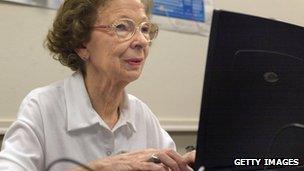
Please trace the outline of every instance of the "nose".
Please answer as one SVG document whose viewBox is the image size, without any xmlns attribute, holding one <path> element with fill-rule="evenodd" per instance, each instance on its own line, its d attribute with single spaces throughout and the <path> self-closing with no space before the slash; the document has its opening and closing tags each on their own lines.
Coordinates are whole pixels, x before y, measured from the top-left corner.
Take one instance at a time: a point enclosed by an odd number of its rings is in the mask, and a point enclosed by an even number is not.
<svg viewBox="0 0 304 171">
<path fill-rule="evenodd" d="M 150 43 L 141 32 L 137 27 L 136 33 L 135 31 L 131 45 L 131 48 L 136 49 L 142 49 L 147 47 Z"/>
</svg>

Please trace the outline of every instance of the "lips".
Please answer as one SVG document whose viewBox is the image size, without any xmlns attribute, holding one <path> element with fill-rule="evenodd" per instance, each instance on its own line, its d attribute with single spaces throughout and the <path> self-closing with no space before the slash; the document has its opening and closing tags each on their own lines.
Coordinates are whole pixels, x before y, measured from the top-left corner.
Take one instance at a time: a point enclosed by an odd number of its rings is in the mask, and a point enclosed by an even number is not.
<svg viewBox="0 0 304 171">
<path fill-rule="evenodd" d="M 123 60 L 129 64 L 129 65 L 136 66 L 141 64 L 143 60 L 142 58 L 131 58 Z"/>
</svg>

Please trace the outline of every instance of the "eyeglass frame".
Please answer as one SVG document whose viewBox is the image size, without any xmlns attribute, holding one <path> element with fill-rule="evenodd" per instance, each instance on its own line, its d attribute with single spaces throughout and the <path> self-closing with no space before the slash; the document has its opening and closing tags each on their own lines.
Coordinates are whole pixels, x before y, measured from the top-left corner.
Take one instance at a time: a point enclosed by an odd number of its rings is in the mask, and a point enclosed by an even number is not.
<svg viewBox="0 0 304 171">
<path fill-rule="evenodd" d="M 129 40 L 135 35 L 136 31 L 140 32 L 144 36 L 148 43 L 151 43 L 158 35 L 159 28 L 157 24 L 149 21 L 144 21 L 140 23 L 140 24 L 136 26 L 136 22 L 131 19 L 125 18 L 121 19 L 119 19 L 114 21 L 112 24 L 108 25 L 96 25 L 91 28 L 98 29 L 110 29 L 107 31 L 111 31 L 115 32 L 115 33 L 119 40 L 120 39 L 118 34 L 117 33 L 116 29 L 115 31 L 118 21 L 124 20 L 122 21 L 129 21 L 133 23 L 135 28 L 130 36 L 127 38 L 122 39 L 121 41 L 125 41 Z M 142 33 L 140 29 L 145 23 L 148 23 L 154 25 L 156 29 L 154 38 L 148 40 L 144 34 L 145 33 Z"/>
</svg>

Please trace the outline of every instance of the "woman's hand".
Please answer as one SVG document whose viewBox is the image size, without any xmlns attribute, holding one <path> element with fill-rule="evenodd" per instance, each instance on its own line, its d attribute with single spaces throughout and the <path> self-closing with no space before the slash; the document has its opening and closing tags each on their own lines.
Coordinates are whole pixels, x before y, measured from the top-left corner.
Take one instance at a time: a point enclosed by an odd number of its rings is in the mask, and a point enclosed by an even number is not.
<svg viewBox="0 0 304 171">
<path fill-rule="evenodd" d="M 89 167 L 96 171 L 135 171 L 133 170 L 140 171 L 168 171 L 169 169 L 172 171 L 190 171 L 187 164 L 191 159 L 192 155 L 185 155 L 186 157 L 182 156 L 173 150 L 169 149 L 161 150 L 151 149 L 148 149 L 135 152 L 121 154 L 113 156 L 107 157 L 93 161 L 89 163 Z M 156 156 L 161 161 L 160 165 L 152 162 L 147 162 L 152 155 Z M 85 171 L 80 169 L 79 169 L 78 169 L 72 171 L 76 171 Z"/>
<path fill-rule="evenodd" d="M 195 159 L 196 155 L 196 150 L 191 150 L 193 151 L 188 152 L 183 155 L 183 157 L 186 163 L 193 168 L 194 166 Z"/>
</svg>

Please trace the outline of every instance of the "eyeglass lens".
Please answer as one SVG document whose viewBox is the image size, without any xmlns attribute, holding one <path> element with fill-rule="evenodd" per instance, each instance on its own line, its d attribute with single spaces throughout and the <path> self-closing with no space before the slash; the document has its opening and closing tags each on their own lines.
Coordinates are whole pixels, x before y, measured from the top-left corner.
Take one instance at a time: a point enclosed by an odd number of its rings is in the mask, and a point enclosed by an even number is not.
<svg viewBox="0 0 304 171">
<path fill-rule="evenodd" d="M 120 21 L 115 24 L 114 23 L 114 28 L 117 35 L 120 39 L 128 39 L 132 37 L 136 31 L 137 29 L 135 25 L 135 23 L 130 20 L 120 20 Z M 139 27 L 139 31 L 143 34 L 145 38 L 149 41 L 153 40 L 156 37 L 157 33 L 157 27 L 155 24 L 147 22 L 142 22 Z"/>
</svg>

